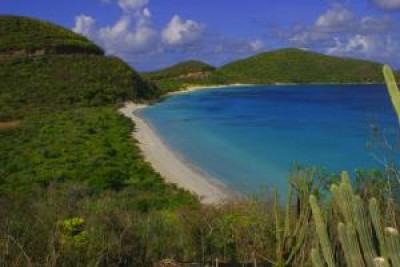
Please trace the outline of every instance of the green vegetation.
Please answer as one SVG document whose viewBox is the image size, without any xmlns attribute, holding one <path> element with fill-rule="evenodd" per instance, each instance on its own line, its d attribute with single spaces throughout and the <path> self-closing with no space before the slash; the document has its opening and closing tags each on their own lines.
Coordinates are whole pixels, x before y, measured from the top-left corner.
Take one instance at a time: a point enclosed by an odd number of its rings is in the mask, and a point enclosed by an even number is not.
<svg viewBox="0 0 400 267">
<path fill-rule="evenodd" d="M 304 84 L 311 83 L 356 83 L 383 82 L 381 71 L 382 65 L 377 63 L 361 60 L 329 56 L 297 49 L 284 49 L 275 51 L 259 54 L 246 59 L 230 63 L 219 68 L 216 74 L 224 77 L 230 82 L 250 83 L 259 84 L 290 83 L 300 83 Z"/>
<path fill-rule="evenodd" d="M 94 54 L 103 55 L 103 50 L 94 44 L 89 42 L 87 38 L 72 32 L 60 26 L 57 26 L 50 23 L 30 18 L 11 16 L 0 16 L 0 56 L 14 55 L 55 54 Z"/>
<path fill-rule="evenodd" d="M 208 67 L 206 76 L 194 78 L 188 78 L 187 74 L 200 70 L 201 63 L 182 63 L 166 69 L 145 74 L 145 76 L 159 85 L 159 87 L 165 91 L 169 91 L 183 89 L 191 85 L 215 85 L 241 83 L 246 84 L 277 84 L 281 83 L 296 84 L 327 83 L 383 83 L 383 78 L 381 72 L 382 64 L 368 61 L 348 58 L 335 57 L 297 49 L 283 49 L 274 51 L 263 53 L 244 59 L 232 62 L 214 70 Z"/>
<path fill-rule="evenodd" d="M 141 73 L 144 77 L 154 82 L 158 87 L 162 89 L 163 93 L 184 89 L 192 85 L 206 85 L 224 84 L 224 80 L 217 76 L 213 75 L 215 68 L 212 66 L 207 64 L 200 61 L 191 60 L 180 63 L 158 71 Z"/>
<path fill-rule="evenodd" d="M 61 56 L 57 55 L 31 58 L 10 58 L 1 60 L 0 75 L 1 84 L 0 91 L 0 121 L 18 119 L 33 113 L 52 112 L 82 106 L 103 106 L 109 104 L 116 104 L 131 99 L 150 99 L 158 97 L 159 93 L 156 87 L 143 79 L 125 63 L 119 59 L 100 56 Z"/>
<path fill-rule="evenodd" d="M 66 54 L 65 50 L 47 50 L 71 39 L 88 41 L 59 27 L 25 18 L 0 17 L 1 24 L 13 30 L 8 33 L 3 30 L 0 40 L 7 49 L 1 50 L 0 55 L 0 266 L 151 266 L 163 259 L 179 262 L 222 263 L 258 266 L 269 263 L 273 266 L 311 266 L 311 259 L 316 266 L 324 266 L 325 262 L 330 266 L 371 266 L 372 261 L 379 266 L 398 266 L 399 236 L 396 228 L 382 228 L 397 225 L 396 206 L 391 189 L 399 181 L 387 178 L 398 177 L 391 172 L 357 172 L 353 186 L 346 175 L 338 186 L 332 186 L 333 199 L 326 189 L 336 178 L 327 177 L 314 170 L 294 170 L 289 181 L 290 188 L 286 203 L 281 202 L 279 196 L 248 199 L 217 206 L 202 206 L 194 196 L 172 185 L 165 184 L 161 176 L 145 162 L 131 134 L 134 127 L 130 121 L 117 112 L 118 105 L 124 101 L 146 101 L 157 99 L 161 94 L 157 87 L 141 77 L 120 59 L 101 56 L 96 52 Z M 226 71 L 225 66 L 204 78 L 204 73 L 212 72 L 212 68 L 195 63 L 196 68 L 180 67 L 189 70 L 189 74 L 201 70 L 202 75 L 189 77 L 183 72 L 172 72 L 155 83 L 167 85 L 187 85 L 193 83 L 222 83 L 247 79 L 246 75 L 235 77 L 234 71 Z M 397 107 L 397 93 L 390 71 L 385 69 L 393 101 Z M 296 76 L 285 69 L 282 79 Z M 33 23 L 40 26 L 32 27 L 27 38 L 27 26 Z M 46 54 L 29 54 L 46 48 Z M 39 36 L 52 36 L 49 43 Z M 261 82 L 260 74 L 253 79 Z M 368 214 L 364 203 L 369 203 Z M 94 46 L 90 42 L 81 46 Z M 25 53 L 13 53 L 22 49 Z"/>
<path fill-rule="evenodd" d="M 189 60 L 191 61 L 186 61 L 166 68 L 158 71 L 142 73 L 144 77 L 149 79 L 156 80 L 176 78 L 185 78 L 191 74 L 201 74 L 201 73 L 206 75 L 216 69 L 214 67 L 203 62 L 194 60 Z"/>
<path fill-rule="evenodd" d="M 385 221 L 389 222 L 392 226 L 396 225 L 396 218 L 393 212 L 387 213 L 384 217 L 380 211 L 380 205 L 376 198 L 371 198 L 368 202 L 368 208 L 365 207 L 364 200 L 359 196 L 353 193 L 353 190 L 349 180 L 348 174 L 344 171 L 340 184 L 331 186 L 331 192 L 333 196 L 333 205 L 337 208 L 337 212 L 331 220 L 330 225 L 337 223 L 337 229 L 332 228 L 334 238 L 338 237 L 341 249 L 340 252 L 344 257 L 347 266 L 365 266 L 369 267 L 380 266 L 399 266 L 400 262 L 399 251 L 400 253 L 400 241 L 399 232 L 394 227 L 384 227 Z M 329 267 L 340 266 L 339 261 L 336 266 L 333 251 L 336 240 L 329 239 L 327 231 L 327 225 L 321 211 L 315 196 L 311 194 L 310 199 L 311 206 L 319 240 L 319 246 L 311 251 L 311 255 L 314 266 L 319 267 L 325 266 L 324 261 Z M 323 259 L 319 254 L 322 249 Z"/>
</svg>

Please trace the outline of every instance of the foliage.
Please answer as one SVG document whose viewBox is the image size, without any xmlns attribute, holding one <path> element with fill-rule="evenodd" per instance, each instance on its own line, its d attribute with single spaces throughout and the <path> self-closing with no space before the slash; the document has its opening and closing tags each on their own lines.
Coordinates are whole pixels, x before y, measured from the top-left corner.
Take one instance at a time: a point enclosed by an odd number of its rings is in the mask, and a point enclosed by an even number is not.
<svg viewBox="0 0 400 267">
<path fill-rule="evenodd" d="M 155 208 L 177 206 L 181 203 L 190 203 L 194 201 L 190 195 L 165 184 L 161 176 L 153 171 L 149 164 L 144 161 L 137 146 L 129 139 L 132 129 L 130 120 L 116 113 L 115 108 L 81 108 L 73 110 L 26 119 L 20 128 L 0 131 L 0 144 L 2 148 L 0 156 L 0 163 L 2 167 L 0 171 L 0 193 L 13 192 L 26 192 L 37 186 L 46 188 L 71 181 L 86 184 L 93 193 L 109 190 L 120 190 L 125 189 L 136 203 L 137 209 L 144 210 Z"/>
<path fill-rule="evenodd" d="M 332 185 L 331 192 L 333 196 L 335 209 L 339 212 L 335 221 L 339 221 L 337 225 L 337 234 L 340 242 L 341 252 L 344 256 L 347 266 L 363 266 L 374 267 L 378 261 L 385 266 L 398 266 L 400 263 L 398 253 L 400 250 L 400 241 L 398 231 L 392 227 L 383 227 L 384 221 L 384 216 L 380 212 L 379 202 L 374 198 L 370 198 L 368 208 L 366 208 L 362 199 L 353 193 L 353 190 L 348 175 L 345 171 L 342 175 L 342 181 L 337 185 Z M 330 240 L 327 231 L 326 220 L 324 219 L 316 198 L 313 194 L 310 198 L 311 206 L 319 240 L 319 248 L 314 249 L 311 256 L 313 260 L 314 266 L 324 266 L 323 262 L 332 267 L 336 266 L 334 256 L 333 249 L 334 240 Z M 388 221 L 393 225 L 395 225 L 394 217 L 389 216 Z M 323 251 L 323 260 L 320 256 L 319 249 Z"/>
<path fill-rule="evenodd" d="M 0 70 L 0 119 L 7 120 L 16 119 L 32 113 L 47 113 L 67 109 L 71 107 L 90 106 L 103 106 L 109 104 L 113 104 L 132 99 L 146 99 L 153 98 L 158 96 L 157 88 L 145 81 L 133 70 L 126 64 L 119 59 L 100 56 L 45 56 L 37 58 L 16 58 L 0 60 L 1 65 Z"/>
<path fill-rule="evenodd" d="M 12 16 L 0 16 L 0 55 L 27 55 L 36 53 L 55 54 L 94 54 L 101 55 L 105 52 L 96 45 L 92 43 L 85 37 L 74 33 L 62 27 L 46 22 L 31 18 Z"/>
<path fill-rule="evenodd" d="M 251 83 L 258 84 L 291 83 L 300 83 L 304 84 L 311 83 L 355 83 L 378 82 L 383 82 L 381 71 L 382 65 L 377 63 L 361 60 L 329 56 L 298 49 L 281 49 L 256 55 L 249 58 L 233 62 L 223 66 L 217 70 L 216 74 L 224 76 L 229 82 Z"/>
<path fill-rule="evenodd" d="M 147 72 L 142 73 L 143 76 L 149 79 L 154 80 L 161 80 L 166 79 L 177 78 L 180 76 L 184 76 L 193 73 L 204 73 L 212 71 L 216 69 L 212 66 L 203 62 L 194 60 L 192 60 L 179 63 L 174 65 L 157 71 Z"/>
</svg>

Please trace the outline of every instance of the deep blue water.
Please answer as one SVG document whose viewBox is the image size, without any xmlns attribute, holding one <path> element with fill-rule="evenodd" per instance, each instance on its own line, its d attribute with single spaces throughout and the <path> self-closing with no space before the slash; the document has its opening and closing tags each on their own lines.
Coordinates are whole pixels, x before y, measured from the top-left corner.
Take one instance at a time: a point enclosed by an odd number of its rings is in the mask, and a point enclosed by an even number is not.
<svg viewBox="0 0 400 267">
<path fill-rule="evenodd" d="M 322 167 L 328 172 L 337 172 L 348 170 L 382 168 L 381 160 L 391 160 L 397 156 L 379 148 L 377 141 L 373 137 L 371 125 L 376 125 L 390 142 L 394 142 L 398 127 L 397 120 L 384 85 L 300 85 L 298 86 L 274 86 L 240 87 L 206 90 L 172 96 L 161 102 L 141 111 L 141 116 L 149 122 L 170 146 L 186 159 L 221 181 L 240 191 L 249 192 L 256 192 L 266 187 L 286 188 L 288 172 L 296 164 Z M 366 146 L 372 142 L 373 147 Z"/>
</svg>

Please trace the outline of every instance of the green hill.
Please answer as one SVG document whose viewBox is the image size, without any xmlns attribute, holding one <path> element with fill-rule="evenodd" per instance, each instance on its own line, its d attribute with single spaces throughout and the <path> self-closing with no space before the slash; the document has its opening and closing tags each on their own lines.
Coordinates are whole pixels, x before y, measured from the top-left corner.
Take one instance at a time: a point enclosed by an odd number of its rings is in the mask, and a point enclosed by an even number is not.
<svg viewBox="0 0 400 267">
<path fill-rule="evenodd" d="M 194 199 L 191 195 L 165 183 L 160 175 L 153 170 L 143 159 L 138 148 L 131 139 L 132 123 L 117 112 L 118 105 L 125 101 L 145 101 L 156 98 L 160 95 L 158 88 L 150 82 L 144 79 L 123 61 L 114 57 L 105 57 L 97 46 L 86 39 L 61 27 L 29 18 L 4 16 L 0 17 L 1 51 L 13 52 L 22 50 L 31 52 L 45 50 L 47 53 L 11 53 L 0 58 L 0 198 L 16 192 L 29 195 L 33 191 L 47 194 L 49 188 L 62 188 L 68 190 L 77 186 L 84 188 L 85 193 L 82 198 L 98 198 L 106 192 L 116 192 L 121 198 L 129 190 L 130 198 L 123 197 L 135 210 L 148 210 L 158 208 L 168 208 L 178 206 L 182 203 L 192 203 Z"/>
<path fill-rule="evenodd" d="M 148 81 L 141 78 L 139 74 L 120 59 L 116 58 L 103 56 L 103 51 L 84 37 L 67 30 L 61 27 L 37 20 L 23 17 L 0 16 L 0 58 L 1 62 L 0 71 L 0 121 L 18 119 L 27 114 L 38 112 L 84 106 L 99 106 L 118 103 L 126 100 L 139 98 L 146 99 L 159 97 L 158 89 Z"/>
<path fill-rule="evenodd" d="M 215 67 L 200 61 L 192 60 L 176 64 L 167 68 L 156 71 L 142 73 L 143 76 L 152 81 L 165 93 L 171 91 L 175 91 L 183 89 L 188 86 L 193 85 L 201 85 L 222 84 L 223 82 L 217 76 L 212 74 L 215 72 Z"/>
<path fill-rule="evenodd" d="M 216 69 L 212 66 L 203 62 L 194 60 L 191 60 L 180 63 L 174 65 L 157 71 L 143 73 L 144 76 L 148 78 L 153 80 L 157 80 L 173 78 L 183 78 L 181 79 L 187 78 L 188 75 L 193 74 L 202 74 L 206 74 L 215 70 Z"/>
<path fill-rule="evenodd" d="M 0 56 L 9 55 L 52 54 L 83 54 L 94 54 L 103 55 L 104 53 L 102 49 L 89 41 L 86 37 L 76 34 L 60 26 L 57 26 L 50 23 L 31 18 L 12 16 L 0 16 Z"/>
<path fill-rule="evenodd" d="M 382 64 L 368 61 L 348 58 L 335 57 L 297 49 L 282 49 L 257 55 L 230 63 L 223 66 L 216 71 L 215 75 L 221 76 L 225 78 L 227 82 L 262 84 L 287 83 L 356 83 L 383 82 L 382 69 Z"/>
</svg>

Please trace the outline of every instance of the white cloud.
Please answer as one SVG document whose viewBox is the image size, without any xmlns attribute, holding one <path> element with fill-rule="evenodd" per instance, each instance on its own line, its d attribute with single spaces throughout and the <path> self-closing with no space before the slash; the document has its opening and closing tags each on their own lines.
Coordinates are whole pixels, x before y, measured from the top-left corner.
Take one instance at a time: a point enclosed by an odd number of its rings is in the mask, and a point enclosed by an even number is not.
<svg viewBox="0 0 400 267">
<path fill-rule="evenodd" d="M 391 11 L 400 10 L 400 0 L 373 0 L 374 3 L 380 8 Z"/>
<path fill-rule="evenodd" d="M 250 47 L 252 51 L 256 52 L 261 51 L 264 47 L 264 42 L 262 40 L 256 39 L 258 40 L 251 41 L 249 44 Z"/>
<path fill-rule="evenodd" d="M 303 47 L 329 54 L 341 56 L 355 57 L 394 64 L 398 65 L 400 50 L 400 32 L 398 32 L 396 22 L 387 15 L 379 16 L 360 16 L 350 10 L 347 6 L 335 4 L 317 18 L 312 26 L 308 26 L 298 23 L 287 30 L 283 29 L 277 29 L 277 36 L 291 46 L 296 47 Z"/>
<path fill-rule="evenodd" d="M 151 51 L 156 49 L 158 41 L 158 32 L 149 25 L 146 24 L 139 20 L 135 26 L 132 18 L 128 16 L 122 16 L 113 26 L 105 27 L 98 30 L 98 38 L 106 50 L 110 54 L 133 53 L 142 53 Z"/>
<path fill-rule="evenodd" d="M 374 38 L 370 36 L 366 36 L 358 34 L 342 41 L 340 38 L 336 37 L 335 40 L 335 46 L 329 48 L 325 51 L 329 54 L 356 54 L 354 53 L 360 54 L 364 54 L 374 50 L 377 46 L 377 40 Z"/>
<path fill-rule="evenodd" d="M 80 15 L 76 17 L 75 27 L 73 29 L 74 32 L 79 33 L 86 36 L 91 36 L 93 33 L 93 31 L 96 20 L 90 16 L 82 15 Z"/>
<path fill-rule="evenodd" d="M 162 38 L 163 42 L 169 45 L 183 45 L 190 44 L 196 41 L 200 38 L 202 34 L 204 29 L 204 25 L 198 23 L 192 20 L 188 20 L 184 21 L 176 14 L 162 32 Z"/>
<path fill-rule="evenodd" d="M 76 17 L 74 31 L 84 35 L 96 42 L 104 48 L 107 54 L 111 54 L 121 56 L 125 55 L 152 52 L 156 51 L 158 48 L 160 36 L 157 30 L 152 26 L 151 17 L 151 13 L 147 6 L 149 0 L 118 0 L 118 5 L 121 9 L 122 13 L 121 17 L 114 24 L 99 28 L 95 26 L 95 19 L 89 16 L 83 15 Z M 110 0 L 106 2 L 111 2 Z"/>
<path fill-rule="evenodd" d="M 316 22 L 316 27 L 336 28 L 343 27 L 347 27 L 353 21 L 354 17 L 353 13 L 345 7 L 341 5 L 335 4 L 328 10 L 325 13 L 320 16 Z"/>
<path fill-rule="evenodd" d="M 149 2 L 149 0 L 118 0 L 118 4 L 121 9 L 125 12 L 133 12 L 145 7 Z"/>
</svg>

